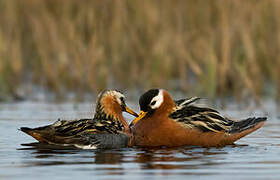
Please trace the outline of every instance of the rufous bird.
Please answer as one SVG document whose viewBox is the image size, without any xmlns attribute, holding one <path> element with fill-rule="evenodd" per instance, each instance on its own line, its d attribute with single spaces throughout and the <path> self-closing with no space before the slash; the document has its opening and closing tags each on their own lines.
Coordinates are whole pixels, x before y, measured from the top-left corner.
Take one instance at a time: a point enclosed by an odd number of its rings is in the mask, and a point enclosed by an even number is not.
<svg viewBox="0 0 280 180">
<path fill-rule="evenodd" d="M 202 146 L 204 147 L 223 146 L 232 144 L 239 139 L 253 132 L 263 126 L 267 118 L 265 117 L 254 117 L 245 119 L 240 121 L 236 121 L 222 116 L 218 111 L 210 108 L 199 107 L 192 104 L 200 98 L 196 98 L 183 99 L 178 101 L 174 101 L 166 90 L 160 89 L 151 89 L 142 95 L 139 100 L 140 109 L 141 111 L 138 117 L 134 119 L 130 125 L 133 134 L 132 141 L 135 146 L 146 147 L 167 146 L 165 147 L 188 146 Z"/>
</svg>

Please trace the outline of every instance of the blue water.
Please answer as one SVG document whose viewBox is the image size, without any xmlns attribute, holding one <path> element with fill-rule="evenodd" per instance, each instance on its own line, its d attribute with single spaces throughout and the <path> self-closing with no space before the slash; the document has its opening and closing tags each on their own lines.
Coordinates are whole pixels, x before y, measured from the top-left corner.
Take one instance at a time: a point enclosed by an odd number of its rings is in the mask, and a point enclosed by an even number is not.
<svg viewBox="0 0 280 180">
<path fill-rule="evenodd" d="M 222 112 L 228 116 L 238 118 L 256 115 L 267 115 L 269 119 L 265 126 L 254 133 L 240 140 L 233 146 L 228 146 L 221 148 L 211 148 L 185 147 L 169 149 L 156 149 L 128 148 L 112 150 L 76 150 L 36 144 L 34 139 L 17 130 L 21 126 L 35 127 L 53 123 L 57 118 L 68 119 L 74 119 L 92 117 L 93 111 L 93 106 L 87 103 L 81 104 L 75 104 L 69 103 L 63 104 L 41 103 L 24 102 L 22 103 L 0 104 L 0 179 L 73 179 L 146 179 L 208 179 L 280 179 L 280 125 L 279 110 L 271 101 L 259 108 L 253 107 L 240 110 L 237 105 L 233 107 L 229 107 Z M 134 110 L 138 111 L 137 106 L 132 106 Z M 131 116 L 126 115 L 127 119 L 131 120 Z"/>
</svg>

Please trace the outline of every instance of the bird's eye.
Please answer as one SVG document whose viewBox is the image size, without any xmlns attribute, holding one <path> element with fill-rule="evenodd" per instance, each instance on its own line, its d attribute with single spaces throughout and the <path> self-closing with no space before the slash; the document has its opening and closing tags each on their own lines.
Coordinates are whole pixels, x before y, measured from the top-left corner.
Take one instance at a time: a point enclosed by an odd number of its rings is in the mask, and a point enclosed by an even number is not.
<svg viewBox="0 0 280 180">
<path fill-rule="evenodd" d="M 124 102 L 125 101 L 123 97 L 120 98 L 120 99 L 123 104 Z"/>
<path fill-rule="evenodd" d="M 150 105 L 154 105 L 156 102 L 156 101 L 154 101 L 150 103 L 152 104 Z"/>
</svg>

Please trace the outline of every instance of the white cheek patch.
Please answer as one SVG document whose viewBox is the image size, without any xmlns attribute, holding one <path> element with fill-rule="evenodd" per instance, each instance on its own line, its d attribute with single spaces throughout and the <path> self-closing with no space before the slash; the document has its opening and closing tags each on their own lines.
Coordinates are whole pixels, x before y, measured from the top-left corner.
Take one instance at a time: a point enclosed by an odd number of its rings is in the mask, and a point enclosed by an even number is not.
<svg viewBox="0 0 280 180">
<path fill-rule="evenodd" d="M 160 90 L 158 95 L 154 97 L 151 101 L 151 102 L 155 101 L 157 102 L 153 105 L 150 105 L 152 109 L 156 109 L 160 107 L 163 102 L 164 98 L 163 97 L 163 92 L 164 91 Z"/>
<path fill-rule="evenodd" d="M 122 96 L 122 94 L 118 92 L 114 92 L 114 94 L 116 97 L 117 102 L 121 105 L 122 103 L 120 99 L 123 98 L 125 98 L 123 94 Z"/>
<path fill-rule="evenodd" d="M 116 98 L 119 105 L 120 104 L 121 106 L 122 103 L 120 99 L 121 98 Z"/>
</svg>

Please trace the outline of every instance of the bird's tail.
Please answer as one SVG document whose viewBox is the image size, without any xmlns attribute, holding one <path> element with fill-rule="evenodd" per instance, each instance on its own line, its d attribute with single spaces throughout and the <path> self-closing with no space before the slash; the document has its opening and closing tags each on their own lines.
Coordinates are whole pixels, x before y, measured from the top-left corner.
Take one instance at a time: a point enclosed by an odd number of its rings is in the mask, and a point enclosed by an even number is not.
<svg viewBox="0 0 280 180">
<path fill-rule="evenodd" d="M 266 117 L 259 117 L 257 118 L 253 117 L 255 118 L 250 118 L 236 122 L 235 121 L 230 130 L 228 130 L 229 136 L 227 136 L 224 140 L 224 144 L 230 144 L 247 135 L 253 132 L 262 127 L 267 119 Z"/>
<path fill-rule="evenodd" d="M 31 136 L 40 142 L 46 142 L 46 141 L 41 132 L 40 131 L 44 128 L 46 127 L 33 128 L 23 127 L 21 127 L 20 130 L 25 133 Z"/>
<path fill-rule="evenodd" d="M 260 124 L 262 124 L 259 128 L 262 126 L 267 119 L 266 117 L 252 117 L 254 118 L 250 118 L 243 120 L 235 122 L 234 122 L 232 127 L 229 131 L 229 133 L 239 133 L 253 128 Z"/>
<path fill-rule="evenodd" d="M 27 134 L 28 134 L 33 130 L 30 128 L 26 127 L 22 127 L 19 129 Z"/>
</svg>

